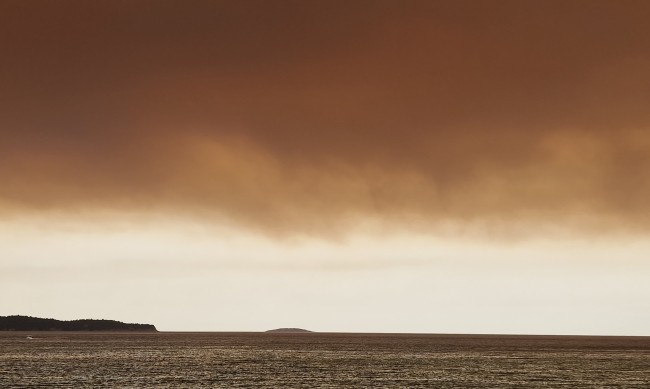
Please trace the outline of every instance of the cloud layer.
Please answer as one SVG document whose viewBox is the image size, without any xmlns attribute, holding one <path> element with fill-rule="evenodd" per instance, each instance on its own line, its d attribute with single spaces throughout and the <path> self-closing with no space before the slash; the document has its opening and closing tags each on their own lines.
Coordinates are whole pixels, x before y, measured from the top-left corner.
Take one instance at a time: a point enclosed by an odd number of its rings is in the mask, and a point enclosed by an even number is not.
<svg viewBox="0 0 650 389">
<path fill-rule="evenodd" d="M 3 49 L 0 80 L 0 215 L 46 211 L 106 210 L 175 213 L 228 221 L 267 231 L 320 233 L 338 230 L 370 217 L 392 225 L 434 228 L 447 223 L 473 223 L 513 230 L 546 224 L 593 230 L 649 230 L 650 220 L 646 199 L 650 197 L 650 79 L 646 76 L 650 65 L 650 5 L 645 1 L 472 2 L 468 1 L 192 1 L 72 1 L 4 1 L 0 6 L 0 45 Z"/>
</svg>

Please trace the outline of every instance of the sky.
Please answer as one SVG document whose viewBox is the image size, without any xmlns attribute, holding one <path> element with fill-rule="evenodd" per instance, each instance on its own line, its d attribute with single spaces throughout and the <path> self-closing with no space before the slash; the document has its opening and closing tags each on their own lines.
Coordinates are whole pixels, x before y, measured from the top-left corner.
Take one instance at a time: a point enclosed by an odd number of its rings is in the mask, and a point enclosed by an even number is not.
<svg viewBox="0 0 650 389">
<path fill-rule="evenodd" d="M 260 331 L 278 327 L 301 327 L 318 331 L 377 332 L 650 335 L 650 206 L 650 48 L 650 3 L 642 0 L 578 1 L 285 0 L 263 1 L 3 0 L 0 4 L 0 296 L 0 315 L 20 314 L 61 319 L 102 318 L 148 323 L 168 331 Z"/>
</svg>

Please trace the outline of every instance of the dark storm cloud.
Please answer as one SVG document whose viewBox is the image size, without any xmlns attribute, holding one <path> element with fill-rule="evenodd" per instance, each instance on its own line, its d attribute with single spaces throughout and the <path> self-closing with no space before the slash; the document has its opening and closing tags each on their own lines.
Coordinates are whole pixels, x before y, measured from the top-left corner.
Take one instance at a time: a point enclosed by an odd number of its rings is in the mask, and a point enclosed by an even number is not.
<svg viewBox="0 0 650 389">
<path fill-rule="evenodd" d="M 543 222 L 582 227 L 647 229 L 650 222 L 645 200 L 650 196 L 650 109 L 650 26 L 650 4 L 645 1 L 119 1 L 4 1 L 0 6 L 0 204 L 5 214 L 55 209 L 67 212 L 79 209 L 154 210 L 226 218 L 254 227 L 289 231 L 326 229 L 364 217 L 381 218 L 391 223 L 436 224 L 452 220 L 516 226 Z"/>
</svg>

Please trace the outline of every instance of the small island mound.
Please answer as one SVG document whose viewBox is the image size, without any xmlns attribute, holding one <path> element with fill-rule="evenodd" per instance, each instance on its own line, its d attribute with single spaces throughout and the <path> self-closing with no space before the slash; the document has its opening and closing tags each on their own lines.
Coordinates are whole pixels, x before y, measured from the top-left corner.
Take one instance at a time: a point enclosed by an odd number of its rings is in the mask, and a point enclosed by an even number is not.
<svg viewBox="0 0 650 389">
<path fill-rule="evenodd" d="M 295 328 L 279 328 L 277 329 L 273 329 L 265 331 L 268 333 L 311 333 L 314 331 L 305 330 L 307 329 Z"/>
<path fill-rule="evenodd" d="M 14 316 L 0 316 L 0 331 L 121 331 L 144 332 L 157 332 L 156 326 L 149 324 L 141 324 L 127 323 L 111 320 L 102 320 L 88 319 L 64 321 L 53 319 L 48 319 L 26 316 L 12 315 Z"/>
</svg>

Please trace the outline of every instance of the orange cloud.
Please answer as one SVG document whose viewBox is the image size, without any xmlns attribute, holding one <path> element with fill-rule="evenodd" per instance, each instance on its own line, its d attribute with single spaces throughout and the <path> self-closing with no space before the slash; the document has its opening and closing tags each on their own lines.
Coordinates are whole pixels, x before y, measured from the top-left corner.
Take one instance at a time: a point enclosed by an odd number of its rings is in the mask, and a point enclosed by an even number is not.
<svg viewBox="0 0 650 389">
<path fill-rule="evenodd" d="M 647 230 L 650 226 L 645 203 L 649 195 L 650 146 L 647 77 L 650 7 L 643 1 L 601 2 L 564 1 L 539 3 L 512 1 L 483 3 L 456 1 L 256 2 L 239 1 L 155 2 L 62 1 L 50 4 L 6 0 L 0 7 L 0 43 L 5 50 L 0 77 L 0 212 L 5 215 L 48 210 L 71 212 L 81 209 L 151 210 L 227 220 L 267 231 L 320 233 L 342 230 L 367 217 L 393 225 L 435 228 L 448 223 L 473 223 L 512 230 L 550 224 L 574 229 Z"/>
</svg>

